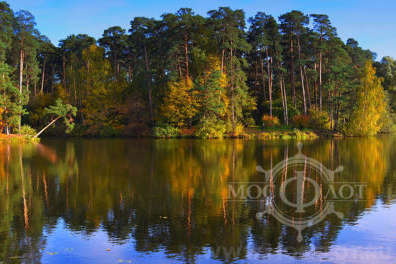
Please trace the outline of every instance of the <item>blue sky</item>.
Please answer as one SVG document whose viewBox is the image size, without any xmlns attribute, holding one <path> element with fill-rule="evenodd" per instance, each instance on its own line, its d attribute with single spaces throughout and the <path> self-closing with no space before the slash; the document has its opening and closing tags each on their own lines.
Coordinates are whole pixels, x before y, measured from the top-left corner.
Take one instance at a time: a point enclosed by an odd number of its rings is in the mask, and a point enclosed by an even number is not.
<svg viewBox="0 0 396 264">
<path fill-rule="evenodd" d="M 333 24 L 337 29 L 340 37 L 344 40 L 350 37 L 356 38 L 363 48 L 368 48 L 377 53 L 379 58 L 388 55 L 396 58 L 396 36 L 395 32 L 396 26 L 396 1 L 392 0 L 281 0 L 155 0 L 10 0 L 6 0 L 14 10 L 24 9 L 30 11 L 36 18 L 38 28 L 41 32 L 49 37 L 54 44 L 71 34 L 85 33 L 98 38 L 107 27 L 118 25 L 127 29 L 132 18 L 136 16 L 143 16 L 159 18 L 162 13 L 174 12 L 181 7 L 190 7 L 198 14 L 205 15 L 208 10 L 215 9 L 221 6 L 229 6 L 234 9 L 241 8 L 245 11 L 247 17 L 254 15 L 258 11 L 263 11 L 276 17 L 293 9 L 300 10 L 307 14 L 314 13 L 321 13 L 328 14 Z"/>
</svg>

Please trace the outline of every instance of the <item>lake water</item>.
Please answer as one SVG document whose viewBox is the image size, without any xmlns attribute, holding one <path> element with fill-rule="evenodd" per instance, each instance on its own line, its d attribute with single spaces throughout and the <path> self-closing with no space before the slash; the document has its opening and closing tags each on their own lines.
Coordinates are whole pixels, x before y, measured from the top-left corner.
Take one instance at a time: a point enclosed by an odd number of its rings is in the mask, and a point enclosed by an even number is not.
<svg viewBox="0 0 396 264">
<path fill-rule="evenodd" d="M 293 141 L 275 142 L 271 143 L 253 140 L 210 140 L 88 139 L 65 140 L 57 139 L 43 139 L 40 145 L 20 145 L 0 143 L 0 263 L 264 263 L 396 263 L 396 137 L 384 136 L 374 138 L 305 141 L 302 146 Z M 326 171 L 328 176 L 342 165 L 343 169 L 334 174 L 335 190 L 320 176 Z M 273 208 L 274 202 L 288 219 L 280 219 L 266 209 Z M 297 171 L 303 171 L 302 189 L 298 189 L 300 183 L 289 181 Z M 296 154 L 305 163 L 299 168 L 290 167 Z M 301 229 L 301 239 L 298 239 L 298 224 L 302 218 L 309 223 Z M 277 187 L 289 185 L 284 197 L 276 194 Z M 249 188 L 249 195 L 239 196 L 240 186 Z M 311 159 L 316 161 L 321 169 L 307 168 Z M 267 186 L 267 194 L 260 196 L 258 186 Z M 333 190 L 338 197 L 329 199 L 329 190 Z M 298 200 L 305 207 L 298 211 Z M 326 211 L 330 203 L 334 211 Z M 285 200 L 290 202 L 280 206 L 280 202 Z M 312 216 L 324 216 L 314 220 Z"/>
</svg>

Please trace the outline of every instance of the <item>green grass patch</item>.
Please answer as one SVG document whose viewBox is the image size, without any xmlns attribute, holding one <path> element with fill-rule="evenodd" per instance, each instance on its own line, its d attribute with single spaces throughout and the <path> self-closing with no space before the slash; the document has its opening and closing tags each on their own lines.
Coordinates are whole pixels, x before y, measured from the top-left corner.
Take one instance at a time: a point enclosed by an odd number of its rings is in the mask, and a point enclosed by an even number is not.
<svg viewBox="0 0 396 264">
<path fill-rule="evenodd" d="M 0 141 L 14 143 L 38 143 L 40 142 L 40 138 L 35 138 L 29 135 L 20 135 L 12 134 L 10 135 L 0 134 Z"/>
<path fill-rule="evenodd" d="M 255 138 L 265 140 L 288 140 L 292 139 L 303 140 L 311 140 L 315 139 L 319 137 L 316 133 L 310 130 L 305 130 L 293 129 L 282 127 L 283 128 L 278 128 L 270 130 L 265 130 L 254 128 L 250 128 L 246 130 L 248 135 L 249 135 L 249 138 L 253 135 Z"/>
</svg>

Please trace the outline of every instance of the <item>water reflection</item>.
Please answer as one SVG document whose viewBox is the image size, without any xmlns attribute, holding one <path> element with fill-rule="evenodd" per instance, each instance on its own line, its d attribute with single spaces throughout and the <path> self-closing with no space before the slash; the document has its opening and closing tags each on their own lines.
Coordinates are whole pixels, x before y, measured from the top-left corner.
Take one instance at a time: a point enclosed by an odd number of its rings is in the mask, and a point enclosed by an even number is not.
<svg viewBox="0 0 396 264">
<path fill-rule="evenodd" d="M 115 247 L 129 246 L 129 250 L 135 254 L 149 252 L 160 263 L 170 260 L 191 263 L 219 261 L 227 263 L 240 260 L 249 260 L 278 256 L 284 263 L 290 255 L 292 260 L 303 259 L 308 262 L 317 262 L 317 258 L 312 256 L 312 252 L 325 255 L 329 258 L 336 255 L 334 250 L 345 244 L 339 239 L 354 240 L 346 237 L 348 228 L 358 224 L 368 211 L 388 206 L 395 215 L 396 183 L 394 137 L 335 140 L 324 140 L 304 143 L 303 151 L 307 155 L 320 161 L 331 170 L 343 165 L 345 170 L 337 176 L 337 181 L 361 182 L 366 184 L 363 201 L 348 201 L 337 204 L 337 210 L 344 214 L 344 220 L 330 215 L 322 222 L 304 231 L 303 242 L 296 241 L 297 231 L 285 226 L 272 217 L 257 220 L 255 216 L 262 205 L 259 201 L 228 202 L 228 182 L 252 182 L 263 181 L 263 175 L 256 172 L 256 165 L 262 165 L 266 170 L 288 157 L 297 153 L 296 142 L 266 143 L 258 141 L 229 140 L 215 141 L 179 140 L 46 140 L 40 146 L 0 144 L 0 261 L 15 263 L 46 263 L 48 255 L 56 257 L 63 250 L 62 254 L 76 257 L 57 259 L 57 263 L 67 262 L 84 254 L 81 250 L 68 248 L 58 241 L 56 251 L 52 251 L 54 239 L 60 238 L 60 231 L 71 232 L 80 243 L 93 242 L 98 251 L 106 251 L 98 237 L 102 233 L 106 234 L 104 240 Z M 391 254 L 396 251 L 395 241 L 373 236 L 374 247 L 386 247 Z M 89 259 L 79 258 L 77 262 L 98 263 L 104 260 L 97 254 Z M 375 224 L 388 223 L 391 219 L 377 219 L 369 222 Z M 361 240 L 358 245 L 367 246 L 365 240 Z M 128 263 L 124 258 L 117 261 Z"/>
</svg>

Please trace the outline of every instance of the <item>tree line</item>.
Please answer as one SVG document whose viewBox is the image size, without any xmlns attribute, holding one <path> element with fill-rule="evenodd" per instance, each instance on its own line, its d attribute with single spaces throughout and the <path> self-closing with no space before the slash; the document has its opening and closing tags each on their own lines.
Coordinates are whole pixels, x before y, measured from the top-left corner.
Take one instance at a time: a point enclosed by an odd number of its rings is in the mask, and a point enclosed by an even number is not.
<svg viewBox="0 0 396 264">
<path fill-rule="evenodd" d="M 175 13 L 164 13 L 160 19 L 141 17 L 134 17 L 128 29 L 115 26 L 104 30 L 103 36 L 97 40 L 86 34 L 71 35 L 62 40 L 55 46 L 37 30 L 34 16 L 27 11 L 14 12 L 6 2 L 0 2 L 0 91 L 3 95 L 0 104 L 1 130 L 5 133 L 25 133 L 28 128 L 20 123 L 40 129 L 47 121 L 45 108 L 59 99 L 78 108 L 76 116 L 64 116 L 69 122 L 74 121 L 76 125 L 73 134 L 110 136 L 123 135 L 146 135 L 165 136 L 192 135 L 204 138 L 242 135 L 245 127 L 263 127 L 269 129 L 286 127 L 336 131 L 352 135 L 368 135 L 392 129 L 393 124 L 391 116 L 394 109 L 396 61 L 387 56 L 380 62 L 375 62 L 375 53 L 361 48 L 356 40 L 350 38 L 344 43 L 338 36 L 327 15 L 321 14 L 307 14 L 294 10 L 276 18 L 261 11 L 247 19 L 243 10 L 224 7 L 209 11 L 206 16 L 195 14 L 191 8 L 181 8 Z M 62 133 L 54 128 L 51 133 Z"/>
</svg>

